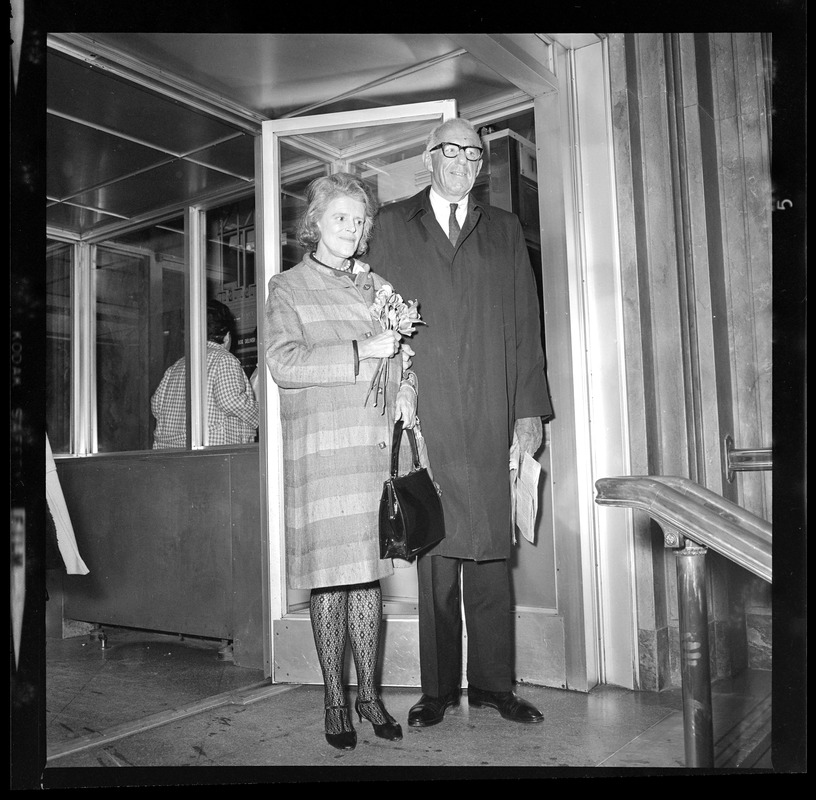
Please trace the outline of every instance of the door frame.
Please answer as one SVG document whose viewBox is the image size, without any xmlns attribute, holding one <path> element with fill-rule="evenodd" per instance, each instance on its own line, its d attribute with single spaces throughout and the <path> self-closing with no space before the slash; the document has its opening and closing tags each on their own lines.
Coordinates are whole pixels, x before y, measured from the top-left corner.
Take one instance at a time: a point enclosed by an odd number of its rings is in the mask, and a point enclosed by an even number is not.
<svg viewBox="0 0 816 800">
<path fill-rule="evenodd" d="M 558 36 L 515 34 L 467 36 L 462 43 L 472 54 L 532 97 L 535 117 L 542 264 L 547 273 L 543 301 L 549 379 L 556 416 L 546 428 L 546 449 L 538 456 L 549 484 L 543 513 L 552 515 L 557 562 L 557 608 L 555 614 L 517 613 L 517 638 L 541 643 L 516 653 L 532 663 L 546 661 L 540 683 L 587 692 L 600 682 L 636 687 L 638 657 L 631 512 L 599 515 L 594 503 L 594 483 L 598 478 L 629 473 L 628 430 L 617 214 L 607 39 L 602 36 L 560 41 Z M 261 438 L 262 519 L 267 520 L 265 570 L 268 674 L 272 675 L 274 624 L 282 624 L 286 601 L 281 533 L 283 529 L 280 438 L 276 399 L 263 382 L 261 392 L 267 424 Z M 269 281 L 262 230 L 275 230 L 274 210 L 265 203 L 264 186 L 277 186 L 279 165 L 266 159 L 259 139 L 256 162 L 256 207 L 259 219 L 260 281 Z M 353 126 L 382 112 L 378 110 L 335 115 L 269 121 L 266 130 L 301 132 L 309 119 L 319 118 L 329 125 Z M 410 635 L 399 658 L 411 658 Z M 267 291 L 259 292 L 259 315 Z M 412 625 L 411 620 L 394 620 L 394 625 Z M 405 111 L 417 106 L 394 106 Z"/>
<path fill-rule="evenodd" d="M 275 642 L 278 636 L 288 637 L 310 651 L 313 647 L 311 625 L 307 609 L 288 613 L 287 607 L 284 503 L 282 434 L 279 396 L 266 369 L 260 371 L 259 391 L 261 407 L 260 445 L 261 519 L 265 521 L 263 536 L 264 548 L 264 651 L 265 673 L 277 682 L 323 682 L 317 664 L 304 665 L 300 659 L 289 660 L 283 648 L 276 659 Z M 256 261 L 258 293 L 258 316 L 262 320 L 271 276 L 281 271 L 282 262 L 279 244 L 282 235 L 279 195 L 281 172 L 278 143 L 281 137 L 330 130 L 366 127 L 392 122 L 408 122 L 451 118 L 457 115 L 456 100 L 445 100 L 265 121 L 256 144 Z M 386 615 L 383 626 L 383 670 L 382 681 L 385 685 L 419 685 L 418 636 L 416 615 Z M 264 333 L 258 326 L 259 364 L 262 359 Z"/>
<path fill-rule="evenodd" d="M 638 658 L 633 535 L 630 512 L 622 509 L 616 515 L 599 514 L 594 499 L 594 483 L 601 477 L 630 474 L 624 342 L 622 332 L 623 319 L 608 52 L 607 38 L 600 36 L 593 40 L 552 42 L 551 61 L 557 91 L 544 80 L 535 99 L 542 254 L 547 362 L 555 416 L 549 426 L 544 465 L 552 484 L 552 506 L 558 566 L 558 610 L 564 629 L 565 688 L 587 692 L 601 682 L 635 688 Z"/>
</svg>

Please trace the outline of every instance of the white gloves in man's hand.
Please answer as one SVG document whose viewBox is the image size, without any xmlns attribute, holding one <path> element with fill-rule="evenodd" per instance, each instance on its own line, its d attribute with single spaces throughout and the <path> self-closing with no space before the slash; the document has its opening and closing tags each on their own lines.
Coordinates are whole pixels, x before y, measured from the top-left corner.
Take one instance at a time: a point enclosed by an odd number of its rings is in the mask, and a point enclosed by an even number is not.
<svg viewBox="0 0 816 800">
<path fill-rule="evenodd" d="M 416 424 L 416 413 L 418 402 L 418 396 L 416 386 L 416 377 L 412 376 L 410 379 L 406 378 L 400 385 L 397 396 L 395 420 L 403 420 L 403 428 L 413 428 Z"/>
<path fill-rule="evenodd" d="M 534 456 L 541 446 L 543 437 L 543 429 L 540 417 L 518 418 L 515 423 L 514 432 L 519 444 L 520 454 L 526 452 Z"/>
</svg>

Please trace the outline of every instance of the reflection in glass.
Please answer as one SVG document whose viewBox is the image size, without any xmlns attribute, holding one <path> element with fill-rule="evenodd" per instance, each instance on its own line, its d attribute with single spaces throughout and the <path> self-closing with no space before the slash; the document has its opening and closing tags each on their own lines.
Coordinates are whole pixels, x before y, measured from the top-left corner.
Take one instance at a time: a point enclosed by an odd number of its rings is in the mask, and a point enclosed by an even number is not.
<svg viewBox="0 0 816 800">
<path fill-rule="evenodd" d="M 240 361 L 248 378 L 257 366 L 257 321 L 255 197 L 251 196 L 208 211 L 206 215 L 206 261 L 207 299 L 215 299 L 225 304 L 233 314 L 235 321 L 231 351 Z"/>
<path fill-rule="evenodd" d="M 70 449 L 70 426 L 72 369 L 71 300 L 73 253 L 73 245 L 48 241 L 46 257 L 46 367 L 45 383 L 46 429 L 54 453 L 68 453 Z"/>
<path fill-rule="evenodd" d="M 362 177 L 382 206 L 412 196 L 430 184 L 430 176 L 422 162 L 425 140 L 432 127 L 441 120 L 398 122 L 359 128 L 349 127 L 338 130 L 320 131 L 287 136 L 279 141 L 281 231 L 280 270 L 289 269 L 301 261 L 305 252 L 295 239 L 298 222 L 307 206 L 306 189 L 313 178 L 338 172 L 348 172 Z M 416 614 L 416 573 L 414 569 L 398 569 L 394 575 L 382 581 L 384 610 L 389 614 Z M 287 608 L 289 613 L 307 609 L 309 600 L 309 591 L 287 588 Z"/>
<path fill-rule="evenodd" d="M 150 398 L 168 366 L 185 354 L 185 310 L 184 293 L 186 264 L 184 258 L 184 225 L 182 217 L 146 229 L 124 234 L 97 247 L 95 263 L 96 311 L 96 372 L 97 452 L 116 452 L 151 449 L 152 443 L 153 419 L 150 408 Z"/>
<path fill-rule="evenodd" d="M 304 249 L 296 240 L 297 225 L 307 206 L 306 191 L 310 182 L 316 178 L 331 173 L 330 164 L 312 154 L 311 150 L 318 146 L 311 140 L 306 148 L 306 136 L 303 141 L 297 139 L 281 142 L 280 149 L 281 171 L 281 249 L 282 261 L 281 270 L 285 271 L 300 262 L 304 254 Z"/>
</svg>

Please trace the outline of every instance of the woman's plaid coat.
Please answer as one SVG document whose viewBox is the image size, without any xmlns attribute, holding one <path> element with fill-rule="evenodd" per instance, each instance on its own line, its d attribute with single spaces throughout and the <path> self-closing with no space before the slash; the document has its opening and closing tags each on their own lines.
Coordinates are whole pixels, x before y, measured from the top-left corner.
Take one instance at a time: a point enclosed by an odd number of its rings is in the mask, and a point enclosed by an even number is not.
<svg viewBox="0 0 816 800">
<path fill-rule="evenodd" d="M 385 281 L 358 261 L 353 274 L 326 268 L 307 256 L 295 267 L 270 279 L 264 324 L 265 359 L 272 378 L 279 387 L 283 434 L 287 572 L 289 588 L 305 589 L 368 582 L 393 574 L 392 561 L 379 559 L 378 507 L 384 481 L 388 475 L 395 402 L 401 379 L 402 363 L 400 356 L 390 359 L 385 414 L 381 398 L 376 406 L 363 403 L 379 359 L 360 360 L 357 375 L 353 342 L 382 332 L 369 312 L 376 291 Z"/>
</svg>

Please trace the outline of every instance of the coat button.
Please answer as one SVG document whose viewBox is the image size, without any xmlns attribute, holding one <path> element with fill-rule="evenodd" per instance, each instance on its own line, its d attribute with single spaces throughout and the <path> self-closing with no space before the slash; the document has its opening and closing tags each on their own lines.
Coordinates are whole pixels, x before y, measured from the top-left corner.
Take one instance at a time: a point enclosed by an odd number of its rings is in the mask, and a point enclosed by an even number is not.
<svg viewBox="0 0 816 800">
<path fill-rule="evenodd" d="M 363 290 L 367 290 L 371 287 L 370 286 L 369 284 L 364 284 L 363 288 L 365 289 Z"/>
<path fill-rule="evenodd" d="M 387 446 L 386 442 L 382 441 L 378 443 L 378 447 L 381 449 L 385 449 Z"/>
</svg>

